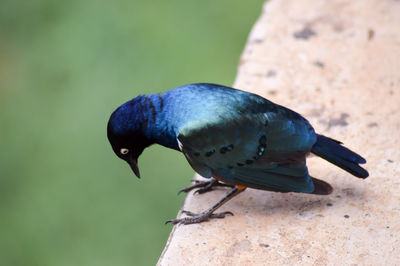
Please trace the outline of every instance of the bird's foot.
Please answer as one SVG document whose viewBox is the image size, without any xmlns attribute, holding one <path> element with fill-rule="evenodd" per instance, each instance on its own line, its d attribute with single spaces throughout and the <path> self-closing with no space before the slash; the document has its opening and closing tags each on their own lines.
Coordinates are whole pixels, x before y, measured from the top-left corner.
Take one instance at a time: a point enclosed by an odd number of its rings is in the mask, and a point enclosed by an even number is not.
<svg viewBox="0 0 400 266">
<path fill-rule="evenodd" d="M 199 214 L 194 213 L 189 211 L 182 210 L 182 213 L 186 214 L 188 217 L 173 219 L 166 221 L 166 225 L 167 223 L 178 224 L 185 224 L 185 225 L 189 224 L 200 223 L 206 221 L 210 220 L 208 219 L 218 218 L 220 219 L 225 217 L 227 215 L 234 215 L 232 212 L 228 211 L 219 213 L 215 213 L 208 211 L 203 212 Z"/>
<path fill-rule="evenodd" d="M 186 193 L 196 188 L 201 188 L 197 190 L 196 189 L 195 193 L 203 194 L 203 193 L 211 191 L 213 188 L 214 187 L 229 187 L 233 188 L 235 186 L 227 184 L 219 182 L 219 181 L 213 178 L 208 179 L 210 180 L 205 181 L 193 180 L 194 182 L 195 183 L 178 191 L 178 194 L 184 192 Z"/>
</svg>

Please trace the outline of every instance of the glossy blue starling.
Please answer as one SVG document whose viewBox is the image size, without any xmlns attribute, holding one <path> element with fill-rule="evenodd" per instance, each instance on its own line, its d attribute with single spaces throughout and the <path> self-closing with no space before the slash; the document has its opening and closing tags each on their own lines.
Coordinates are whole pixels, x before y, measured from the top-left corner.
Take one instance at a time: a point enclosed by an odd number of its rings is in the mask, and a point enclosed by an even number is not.
<svg viewBox="0 0 400 266">
<path fill-rule="evenodd" d="M 141 95 L 123 104 L 114 111 L 109 120 L 107 130 L 108 138 L 116 155 L 128 163 L 136 176 L 140 178 L 138 158 L 145 148 L 155 143 L 182 152 L 193 169 L 200 175 L 210 180 L 198 182 L 182 190 L 186 192 L 194 188 L 204 187 L 198 192 L 205 192 L 218 185 L 231 186 L 232 190 L 222 199 L 210 208 L 199 214 L 185 211 L 187 217 L 167 221 L 175 224 L 180 223 L 185 224 L 198 223 L 214 218 L 222 218 L 231 212 L 214 213 L 216 209 L 248 187 L 256 189 L 279 192 L 297 192 L 324 195 L 331 194 L 332 188 L 328 183 L 310 176 L 306 164 L 307 154 L 312 153 L 332 163 L 355 176 L 361 178 L 368 178 L 368 172 L 358 164 L 367 163 L 363 157 L 343 146 L 341 142 L 315 133 L 309 122 L 298 113 L 251 93 L 219 85 L 202 83 L 182 86 L 161 94 Z"/>
</svg>

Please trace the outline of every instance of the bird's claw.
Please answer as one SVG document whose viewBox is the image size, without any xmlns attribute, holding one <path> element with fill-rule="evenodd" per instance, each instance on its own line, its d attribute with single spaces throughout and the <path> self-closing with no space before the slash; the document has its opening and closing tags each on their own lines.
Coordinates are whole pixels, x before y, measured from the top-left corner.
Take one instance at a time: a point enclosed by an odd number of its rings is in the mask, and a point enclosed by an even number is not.
<svg viewBox="0 0 400 266">
<path fill-rule="evenodd" d="M 187 193 L 188 192 L 195 188 L 197 188 L 205 186 L 204 182 L 205 183 L 207 183 L 210 181 L 201 181 L 193 179 L 193 180 L 191 181 L 195 183 L 189 186 L 185 187 L 178 191 L 178 195 L 183 192 Z"/>
<path fill-rule="evenodd" d="M 208 219 L 218 218 L 220 219 L 225 217 L 227 215 L 234 215 L 232 212 L 228 211 L 219 213 L 205 212 L 198 214 L 188 211 L 182 210 L 181 212 L 187 215 L 188 217 L 172 219 L 167 221 L 166 222 L 165 224 L 171 223 L 175 225 L 176 224 L 182 224 L 186 225 L 189 224 L 200 223 L 206 221 L 210 220 Z"/>
<path fill-rule="evenodd" d="M 235 186 L 223 183 L 222 183 L 213 178 L 209 179 L 211 180 L 203 181 L 195 180 L 191 180 L 195 182 L 195 183 L 178 191 L 178 194 L 184 192 L 186 193 L 196 188 L 200 188 L 193 193 L 196 194 L 202 194 L 210 191 L 214 188 L 212 187 L 233 187 Z"/>
</svg>

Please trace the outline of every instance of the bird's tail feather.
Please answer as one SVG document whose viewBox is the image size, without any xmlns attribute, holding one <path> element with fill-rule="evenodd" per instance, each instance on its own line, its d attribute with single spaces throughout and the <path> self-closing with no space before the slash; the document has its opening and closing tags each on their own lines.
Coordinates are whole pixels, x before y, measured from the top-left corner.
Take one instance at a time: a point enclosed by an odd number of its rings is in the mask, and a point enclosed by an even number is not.
<svg viewBox="0 0 400 266">
<path fill-rule="evenodd" d="M 356 153 L 343 146 L 341 142 L 335 140 L 321 135 L 317 135 L 317 141 L 312 148 L 311 152 L 336 165 L 341 168 L 357 177 L 362 178 L 366 178 L 370 175 L 366 170 L 358 165 L 366 163 L 365 159 Z"/>
</svg>

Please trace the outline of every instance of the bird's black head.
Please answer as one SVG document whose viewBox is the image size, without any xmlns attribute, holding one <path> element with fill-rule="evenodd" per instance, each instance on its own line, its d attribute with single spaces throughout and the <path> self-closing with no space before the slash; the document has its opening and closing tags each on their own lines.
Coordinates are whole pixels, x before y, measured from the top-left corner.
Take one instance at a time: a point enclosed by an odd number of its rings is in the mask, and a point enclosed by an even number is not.
<svg viewBox="0 0 400 266">
<path fill-rule="evenodd" d="M 109 120 L 107 128 L 107 136 L 114 152 L 118 157 L 126 161 L 130 166 L 132 170 L 138 178 L 140 178 L 140 174 L 138 166 L 138 158 L 146 147 L 150 146 L 153 142 L 145 135 L 145 129 L 146 123 L 142 111 L 142 107 L 140 101 L 140 96 L 122 105 L 113 112 Z"/>
</svg>

